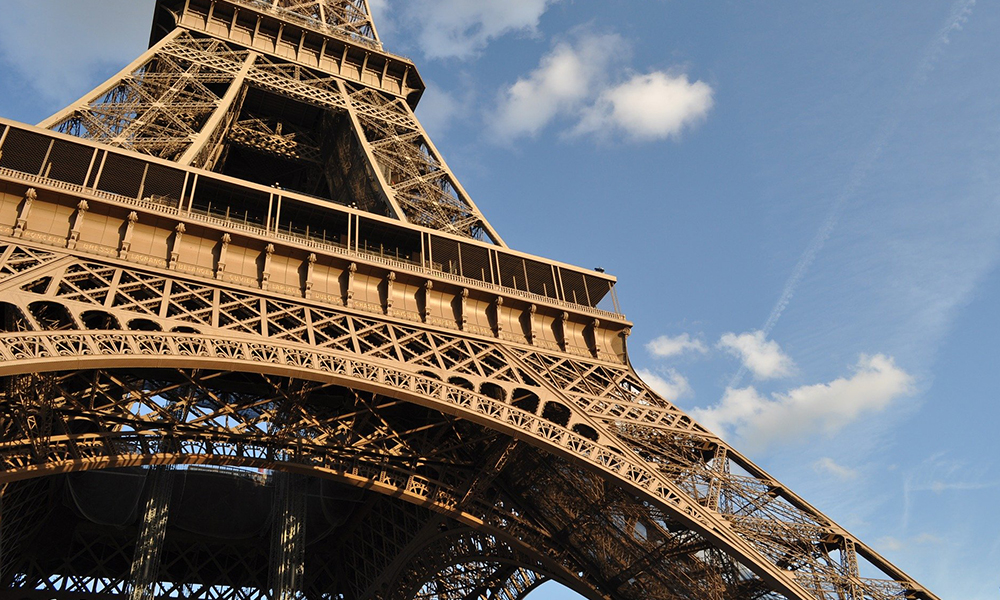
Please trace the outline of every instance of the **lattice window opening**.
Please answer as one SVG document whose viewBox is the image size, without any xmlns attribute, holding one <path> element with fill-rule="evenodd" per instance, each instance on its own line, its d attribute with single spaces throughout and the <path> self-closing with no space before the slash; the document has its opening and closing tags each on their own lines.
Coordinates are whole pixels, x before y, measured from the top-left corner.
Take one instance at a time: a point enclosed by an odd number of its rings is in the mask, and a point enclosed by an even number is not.
<svg viewBox="0 0 1000 600">
<path fill-rule="evenodd" d="M 134 199 L 140 198 L 141 184 L 147 170 L 147 163 L 139 159 L 112 153 L 106 153 L 104 162 L 100 177 L 96 185 L 98 190 Z"/>
<path fill-rule="evenodd" d="M 194 192 L 188 201 L 190 212 L 217 218 L 233 223 L 240 223 L 264 229 L 269 217 L 269 208 L 273 210 L 274 206 L 273 196 L 260 190 L 256 190 L 203 176 L 199 176 Z"/>
<path fill-rule="evenodd" d="M 41 176 L 76 185 L 83 185 L 88 172 L 92 166 L 92 162 L 96 154 L 96 150 L 61 140 L 53 140 L 41 172 Z"/>
<path fill-rule="evenodd" d="M 112 307 L 117 308 L 128 308 L 133 310 L 137 309 L 151 315 L 158 315 L 159 308 L 163 298 L 166 285 L 166 281 L 159 277 L 147 274 L 124 271 L 120 277 Z"/>
<path fill-rule="evenodd" d="M 331 146 L 334 138 L 341 141 L 351 139 L 342 130 L 349 128 L 348 119 L 335 117 L 330 107 L 289 98 L 287 94 L 280 95 L 251 84 L 242 103 L 236 124 L 229 130 L 224 153 L 213 167 L 215 171 L 264 185 L 272 185 L 347 205 L 352 199 L 344 185 L 333 185 L 330 175 Z"/>
<path fill-rule="evenodd" d="M 529 286 L 526 280 L 526 274 L 523 259 L 506 254 L 500 253 L 497 260 L 498 264 L 499 280 L 501 285 L 523 291 L 529 291 Z"/>
<path fill-rule="evenodd" d="M 310 241 L 344 248 L 348 247 L 349 215 L 344 213 L 327 210 L 317 206 L 282 198 L 282 203 L 275 227 L 276 231 Z"/>
<path fill-rule="evenodd" d="M 35 321 L 43 330 L 50 331 L 57 331 L 76 330 L 80 329 L 78 324 L 68 309 L 61 304 L 55 302 L 45 301 L 39 301 L 28 304 L 28 309 Z"/>
<path fill-rule="evenodd" d="M 41 175 L 51 144 L 51 140 L 46 140 L 44 135 L 15 128 L 9 128 L 0 153 L 0 167 L 32 175 Z"/>
<path fill-rule="evenodd" d="M 362 216 L 358 220 L 357 245 L 358 250 L 370 255 L 388 258 L 405 263 L 422 266 L 423 262 L 422 255 L 423 246 L 420 233 L 412 230 L 368 219 Z"/>
<path fill-rule="evenodd" d="M 140 200 L 175 208 L 179 206 L 185 180 L 185 172 L 160 165 L 150 164 L 145 172 L 144 177 L 140 185 Z"/>
<path fill-rule="evenodd" d="M 177 284 L 175 283 L 168 303 L 166 316 L 169 318 L 192 322 L 206 326 L 211 324 L 211 313 L 213 309 L 212 294 L 211 290 L 176 290 Z"/>
<path fill-rule="evenodd" d="M 109 267 L 93 264 L 73 265 L 68 267 L 59 283 L 57 295 L 61 297 L 67 297 L 74 300 L 99 304 L 103 304 L 109 291 L 115 271 L 114 267 Z"/>
<path fill-rule="evenodd" d="M 117 318 L 108 312 L 102 311 L 91 310 L 80 313 L 80 320 L 83 324 L 85 330 L 92 331 L 100 331 L 121 330 L 122 328 Z"/>
<path fill-rule="evenodd" d="M 32 325 L 18 306 L 5 302 L 0 302 L 0 332 L 7 333 L 14 333 L 34 330 Z"/>
<path fill-rule="evenodd" d="M 465 276 L 462 261 L 462 255 L 460 249 L 460 242 L 434 235 L 430 235 L 430 256 L 428 260 L 430 268 L 443 272 L 461 276 Z M 470 277 L 474 273 L 470 272 Z"/>
<path fill-rule="evenodd" d="M 7 258 L 0 261 L 0 279 L 11 275 L 15 275 L 40 266 L 56 259 L 56 254 L 47 251 L 23 246 L 0 245 L 0 257 L 7 253 Z"/>
</svg>

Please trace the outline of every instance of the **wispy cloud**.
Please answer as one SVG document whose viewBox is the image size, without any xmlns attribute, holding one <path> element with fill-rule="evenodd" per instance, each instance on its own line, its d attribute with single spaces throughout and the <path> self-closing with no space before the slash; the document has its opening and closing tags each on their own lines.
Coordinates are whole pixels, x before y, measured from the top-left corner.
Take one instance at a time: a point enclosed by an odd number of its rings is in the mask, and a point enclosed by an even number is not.
<svg viewBox="0 0 1000 600">
<path fill-rule="evenodd" d="M 816 461 L 813 466 L 816 471 L 822 473 L 832 475 L 841 480 L 852 480 L 858 478 L 858 470 L 847 467 L 836 462 L 833 458 L 827 457 L 823 457 Z"/>
<path fill-rule="evenodd" d="M 956 0 L 944 24 L 932 38 L 906 86 L 901 90 L 886 118 L 879 126 L 852 168 L 845 185 L 834 199 L 824 220 L 803 252 L 784 285 L 778 299 L 760 330 L 768 337 L 789 305 L 805 276 L 837 226 L 848 201 L 855 196 L 885 151 L 899 126 L 904 108 L 914 95 L 916 88 L 924 83 L 937 64 L 950 42 L 953 32 L 960 31 L 971 16 L 976 0 Z M 737 387 L 747 373 L 747 369 L 741 369 L 730 381 L 730 387 Z"/>
<path fill-rule="evenodd" d="M 721 336 L 718 347 L 741 359 L 743 367 L 751 371 L 756 379 L 764 380 L 789 376 L 794 370 L 794 363 L 790 357 L 782 351 L 778 343 L 773 340 L 767 340 L 764 331 L 755 331 L 740 334 L 728 333 Z"/>
<path fill-rule="evenodd" d="M 760 393 L 753 386 L 739 389 L 728 388 L 719 404 L 713 407 L 692 410 L 692 416 L 710 429 L 725 437 L 736 436 L 751 450 L 761 450 L 773 444 L 800 440 L 816 434 L 832 435 L 864 414 L 881 412 L 897 399 L 912 392 L 912 377 L 896 365 L 892 358 L 883 355 L 861 356 L 851 377 L 837 379 L 828 383 L 803 386 L 767 397 Z"/>
<path fill-rule="evenodd" d="M 371 9 L 378 19 L 377 26 L 384 22 L 394 28 L 405 22 L 407 29 L 416 30 L 416 41 L 421 52 L 428 58 L 437 59 L 455 58 L 466 59 L 473 57 L 495 39 L 513 33 L 531 35 L 535 33 L 541 18 L 548 8 L 559 0 L 376 0 Z"/>
<path fill-rule="evenodd" d="M 903 484 L 904 504 L 902 514 L 902 525 L 904 529 L 908 526 L 914 498 L 918 493 L 928 493 L 939 494 L 957 492 L 956 493 L 978 491 L 1000 487 L 1000 482 L 985 475 L 983 465 L 972 465 L 962 460 L 951 459 L 943 454 L 936 454 L 927 458 L 908 474 Z"/>
<path fill-rule="evenodd" d="M 584 33 L 572 40 L 557 43 L 533 71 L 502 90 L 491 126 L 497 140 L 508 142 L 524 137 L 533 137 L 555 122 L 563 121 L 563 133 L 570 136 L 591 135 L 606 137 L 620 134 L 633 141 L 656 141 L 679 136 L 682 131 L 704 120 L 713 105 L 713 90 L 707 83 L 690 80 L 687 74 L 659 71 L 629 75 L 623 80 L 615 78 L 616 74 L 629 71 L 622 68 L 628 56 L 628 45 L 619 35 Z M 611 47 L 627 51 L 607 52 Z"/>
<path fill-rule="evenodd" d="M 665 335 L 656 338 L 647 343 L 645 347 L 651 354 L 659 358 L 669 358 L 680 355 L 687 352 L 695 352 L 703 354 L 709 352 L 707 347 L 700 339 L 692 338 L 689 333 L 685 333 L 672 337 Z"/>
<path fill-rule="evenodd" d="M 879 539 L 875 542 L 877 547 L 893 551 L 899 551 L 911 546 L 916 545 L 931 544 L 940 545 L 942 542 L 941 538 L 928 533 L 924 533 L 913 537 L 904 539 L 900 539 L 892 536 L 887 536 Z"/>
<path fill-rule="evenodd" d="M 637 372 L 642 380 L 667 401 L 674 402 L 679 398 L 691 395 L 692 389 L 687 379 L 674 369 L 669 369 L 665 371 L 663 376 L 657 373 L 646 369 L 639 369 Z"/>
</svg>

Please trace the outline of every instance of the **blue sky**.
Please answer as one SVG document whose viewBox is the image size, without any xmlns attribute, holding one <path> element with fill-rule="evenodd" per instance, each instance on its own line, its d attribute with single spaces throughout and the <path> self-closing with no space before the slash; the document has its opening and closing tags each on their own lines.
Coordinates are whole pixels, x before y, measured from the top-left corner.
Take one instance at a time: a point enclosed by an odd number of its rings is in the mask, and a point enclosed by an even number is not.
<svg viewBox="0 0 1000 600">
<path fill-rule="evenodd" d="M 809 3 L 784 1 L 380 0 L 374 3 L 378 28 L 388 49 L 414 58 L 430 86 L 417 114 L 479 207 L 512 248 L 614 273 L 623 310 L 637 324 L 630 339 L 630 358 L 651 384 L 708 424 L 787 484 L 943 598 L 996 599 L 1000 582 L 1000 524 L 995 509 L 1000 491 L 995 373 L 1000 362 L 1000 68 L 1000 4 L 969 0 Z M 36 123 L 133 59 L 145 46 L 152 2 L 131 0 L 93 2 L 5 0 L 0 27 L 0 115 Z M 547 585 L 535 597 L 570 598 L 569 593 Z M 102 28 L 111 13 L 117 21 L 114 34 Z"/>
</svg>

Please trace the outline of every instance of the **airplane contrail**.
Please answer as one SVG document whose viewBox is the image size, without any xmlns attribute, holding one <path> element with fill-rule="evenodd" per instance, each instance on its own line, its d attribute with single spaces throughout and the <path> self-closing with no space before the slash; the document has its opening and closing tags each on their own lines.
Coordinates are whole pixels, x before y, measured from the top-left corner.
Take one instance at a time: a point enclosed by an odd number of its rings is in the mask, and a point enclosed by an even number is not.
<svg viewBox="0 0 1000 600">
<path fill-rule="evenodd" d="M 766 340 L 786 310 L 803 278 L 831 235 L 839 220 L 844 206 L 866 180 L 871 170 L 881 156 L 898 127 L 902 110 L 914 91 L 928 79 L 950 41 L 952 33 L 959 30 L 969 20 L 977 0 L 957 0 L 953 5 L 948 18 L 929 43 L 921 61 L 917 66 L 913 75 L 894 103 L 894 109 L 882 123 L 853 167 L 845 185 L 832 204 L 826 218 L 804 251 L 786 282 L 777 301 L 761 329 Z M 744 364 L 730 381 L 728 388 L 735 388 L 740 385 L 748 370 Z"/>
</svg>

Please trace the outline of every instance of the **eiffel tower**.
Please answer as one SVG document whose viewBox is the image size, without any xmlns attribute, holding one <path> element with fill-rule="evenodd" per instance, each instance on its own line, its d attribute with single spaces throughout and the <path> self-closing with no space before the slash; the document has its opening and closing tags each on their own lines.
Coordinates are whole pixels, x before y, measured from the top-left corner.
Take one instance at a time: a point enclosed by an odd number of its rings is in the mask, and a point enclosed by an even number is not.
<svg viewBox="0 0 1000 600">
<path fill-rule="evenodd" d="M 511 250 L 472 202 L 412 113 L 425 87 L 412 61 L 384 51 L 366 0 L 157 0 L 149 50 L 106 82 L 37 126 L 0 120 L 0 599 L 194 598 L 208 600 L 292 599 L 518 600 L 551 579 L 592 600 L 660 599 L 933 600 L 937 597 L 644 384 L 630 366 L 625 342 L 632 326 L 617 307 L 612 276 Z"/>
</svg>

